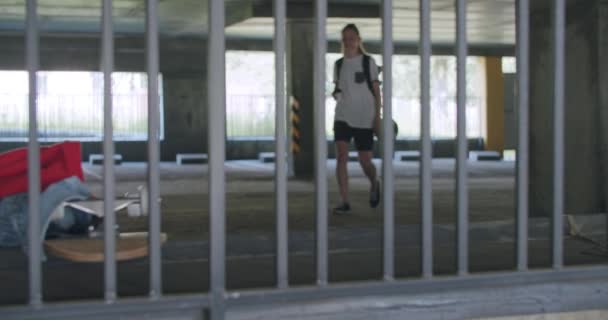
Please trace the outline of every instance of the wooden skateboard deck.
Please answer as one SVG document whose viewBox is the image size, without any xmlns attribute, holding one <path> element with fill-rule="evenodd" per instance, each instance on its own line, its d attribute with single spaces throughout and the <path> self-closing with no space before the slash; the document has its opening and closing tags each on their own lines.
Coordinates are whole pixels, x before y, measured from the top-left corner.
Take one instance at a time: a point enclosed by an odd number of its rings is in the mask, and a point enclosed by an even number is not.
<svg viewBox="0 0 608 320">
<path fill-rule="evenodd" d="M 72 261 L 79 262 L 100 262 L 104 261 L 104 243 L 103 238 L 78 238 L 76 239 L 64 239 L 46 240 L 44 244 L 47 253 Z M 148 252 L 148 232 L 133 232 L 131 233 L 120 233 L 116 239 L 116 261 L 123 261 L 147 256 Z M 165 243 L 167 239 L 166 233 L 161 233 L 161 243 Z"/>
</svg>

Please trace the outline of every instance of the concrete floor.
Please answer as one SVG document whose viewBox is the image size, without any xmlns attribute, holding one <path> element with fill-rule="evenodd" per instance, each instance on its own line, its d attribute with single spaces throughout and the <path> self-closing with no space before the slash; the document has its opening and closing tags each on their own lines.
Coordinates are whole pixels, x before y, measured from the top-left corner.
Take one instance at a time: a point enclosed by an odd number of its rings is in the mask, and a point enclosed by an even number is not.
<svg viewBox="0 0 608 320">
<path fill-rule="evenodd" d="M 254 161 L 226 162 L 227 287 L 231 289 L 274 286 L 274 204 L 273 165 Z M 162 229 L 170 238 L 163 248 L 163 287 L 165 293 L 188 293 L 206 291 L 208 287 L 209 251 L 207 166 L 163 163 L 161 167 Z M 513 269 L 515 265 L 514 220 L 514 162 L 469 162 L 470 267 L 472 272 L 482 272 Z M 332 282 L 382 279 L 382 208 L 372 209 L 367 204 L 369 185 L 356 162 L 349 165 L 353 214 L 346 216 L 329 215 L 329 275 Z M 418 163 L 413 162 L 395 162 L 395 217 L 396 275 L 401 278 L 416 277 L 420 275 L 420 228 Z M 291 285 L 311 285 L 315 283 L 315 237 L 314 182 L 291 179 L 288 183 L 289 237 L 289 275 Z M 434 159 L 433 171 L 434 270 L 438 274 L 455 274 L 455 238 L 454 161 L 449 159 Z M 44 296 L 46 301 L 99 298 L 103 297 L 103 263 L 74 263 L 51 256 L 43 265 Z M 0 249 L 0 282 L 5 290 L 0 290 L 0 304 L 19 304 L 27 301 L 27 259 L 18 249 Z M 121 296 L 147 295 L 148 263 L 147 258 L 118 263 L 118 289 Z M 530 223 L 530 267 L 545 268 L 551 266 L 550 223 L 546 218 L 531 218 Z M 591 242 L 572 237 L 565 237 L 565 261 L 567 265 L 606 263 L 608 258 Z M 145 181 L 146 165 L 139 163 L 125 163 L 116 167 L 117 193 L 132 192 Z M 102 194 L 101 167 L 84 164 L 87 183 L 95 194 Z M 141 231 L 146 229 L 147 218 L 130 218 L 121 213 L 119 221 L 121 231 Z M 334 173 L 335 161 L 329 160 L 328 165 L 330 208 L 338 199 Z"/>
</svg>

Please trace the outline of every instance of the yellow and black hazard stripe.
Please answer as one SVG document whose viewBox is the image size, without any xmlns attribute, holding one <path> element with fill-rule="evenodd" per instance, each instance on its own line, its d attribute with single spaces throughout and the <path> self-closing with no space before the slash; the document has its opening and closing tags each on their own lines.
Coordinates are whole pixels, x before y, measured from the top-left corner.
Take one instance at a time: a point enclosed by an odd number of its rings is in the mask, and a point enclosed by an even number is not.
<svg viewBox="0 0 608 320">
<path fill-rule="evenodd" d="M 300 151 L 300 140 L 301 136 L 300 125 L 300 105 L 297 99 L 293 98 L 291 106 L 291 125 L 292 123 L 291 130 L 291 136 L 292 141 L 291 146 L 291 152 L 294 154 L 298 154 Z"/>
</svg>

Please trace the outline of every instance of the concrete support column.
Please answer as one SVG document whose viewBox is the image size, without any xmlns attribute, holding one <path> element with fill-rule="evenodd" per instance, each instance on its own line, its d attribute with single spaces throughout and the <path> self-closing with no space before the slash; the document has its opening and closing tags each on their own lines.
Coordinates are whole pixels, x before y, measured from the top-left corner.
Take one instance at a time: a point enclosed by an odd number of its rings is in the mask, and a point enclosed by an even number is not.
<svg viewBox="0 0 608 320">
<path fill-rule="evenodd" d="M 608 0 L 601 0 L 598 5 L 597 16 L 598 26 L 597 30 L 598 52 L 598 79 L 599 109 L 601 113 L 599 118 L 602 124 L 601 133 L 601 163 L 608 164 L 608 89 L 608 58 Z M 608 188 L 604 184 L 603 193 L 603 204 L 604 212 L 608 207 L 607 202 L 608 196 Z M 608 181 L 608 171 L 607 164 L 602 167 L 602 176 L 604 182 Z"/>
<path fill-rule="evenodd" d="M 175 161 L 176 154 L 181 153 L 207 153 L 207 138 L 205 140 L 207 127 L 207 88 L 205 84 L 207 80 L 206 75 L 202 74 L 195 74 L 187 75 L 170 73 L 168 74 L 163 74 L 164 110 L 164 125 L 165 139 L 161 143 L 161 157 L 162 161 Z"/>
<path fill-rule="evenodd" d="M 287 93 L 298 101 L 300 108 L 299 118 L 300 144 L 299 152 L 293 155 L 293 165 L 294 173 L 297 178 L 312 178 L 314 174 L 314 143 L 313 80 L 314 23 L 312 19 L 292 19 L 287 21 Z"/>
<path fill-rule="evenodd" d="M 566 24 L 565 140 L 565 214 L 603 213 L 606 208 L 604 199 L 606 184 L 606 155 L 600 156 L 606 148 L 608 140 L 602 137 L 602 132 L 608 131 L 608 117 L 605 102 L 601 102 L 607 83 L 601 83 L 601 77 L 605 79 L 606 61 L 605 63 L 606 43 L 598 40 L 598 27 L 607 18 L 598 16 L 598 6 L 607 2 L 603 0 L 568 1 Z M 530 216 L 549 216 L 552 210 L 553 160 L 553 70 L 554 58 L 553 54 L 552 7 L 538 3 L 532 12 L 530 43 L 531 47 L 530 56 L 531 73 L 530 112 Z M 602 76 L 600 67 L 605 68 Z"/>
<path fill-rule="evenodd" d="M 502 70 L 502 64 L 501 57 L 485 57 L 486 83 L 486 123 L 485 142 L 486 150 L 490 150 L 500 152 L 504 151 L 504 80 Z"/>
</svg>

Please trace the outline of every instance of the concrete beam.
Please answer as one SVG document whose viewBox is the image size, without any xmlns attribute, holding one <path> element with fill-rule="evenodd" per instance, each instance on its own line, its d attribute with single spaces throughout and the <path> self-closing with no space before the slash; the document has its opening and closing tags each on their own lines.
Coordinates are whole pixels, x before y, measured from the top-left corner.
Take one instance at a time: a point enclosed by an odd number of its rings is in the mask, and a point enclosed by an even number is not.
<svg viewBox="0 0 608 320">
<path fill-rule="evenodd" d="M 226 46 L 228 50 L 245 50 L 268 51 L 273 51 L 272 39 L 236 38 L 227 38 Z M 498 45 L 488 45 L 470 44 L 468 50 L 470 56 L 492 56 L 496 57 L 509 56 L 514 56 L 516 48 L 512 45 L 496 44 Z M 399 54 L 418 55 L 418 43 L 408 42 L 394 42 L 394 53 Z M 452 55 L 456 52 L 454 44 L 434 44 L 432 47 L 433 54 L 440 55 Z M 365 41 L 365 47 L 368 52 L 380 54 L 382 47 L 382 43 L 375 41 Z M 339 41 L 328 40 L 328 52 L 336 53 L 340 52 L 341 45 Z"/>
<path fill-rule="evenodd" d="M 100 58 L 100 38 L 96 35 L 50 35 L 42 36 L 40 40 L 40 70 L 59 70 L 98 71 Z M 166 73 L 195 74 L 200 75 L 206 72 L 206 63 L 204 56 L 206 48 L 206 40 L 199 37 L 187 37 L 169 38 L 161 37 L 160 42 L 160 52 L 161 72 Z M 145 40 L 143 36 L 129 35 L 116 35 L 115 40 L 115 70 L 121 71 L 145 72 Z M 24 36 L 1 36 L 2 49 L 0 53 L 0 69 L 12 70 L 19 69 L 25 69 L 24 52 Z"/>
<path fill-rule="evenodd" d="M 333 3 L 329 2 L 327 10 L 327 17 L 330 18 L 344 17 L 351 18 L 376 18 L 380 16 L 380 5 L 377 3 L 371 3 L 367 2 L 363 3 L 359 2 L 355 3 Z M 314 9 L 313 1 L 300 1 L 290 0 L 287 5 L 287 18 L 312 18 L 314 15 L 313 9 Z M 273 17 L 273 5 L 271 1 L 254 4 L 252 13 L 254 17 Z"/>
</svg>

